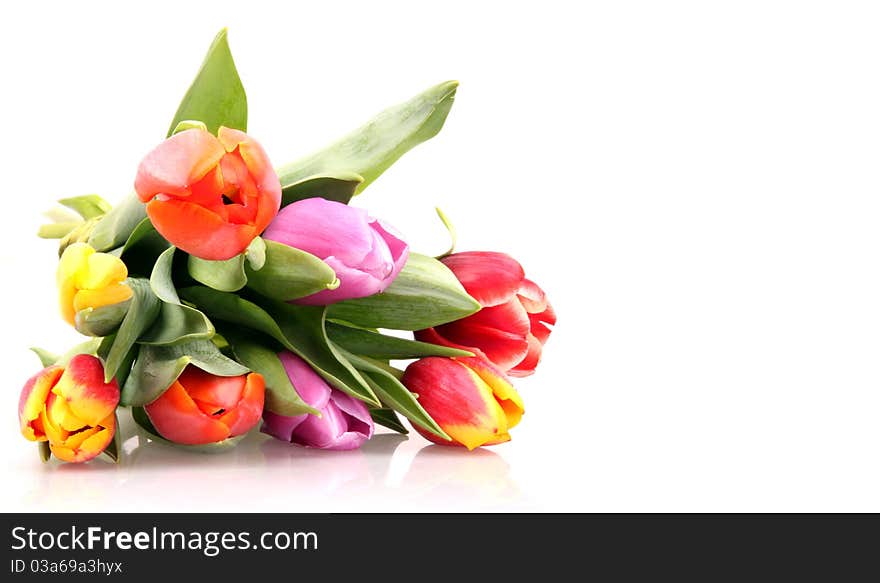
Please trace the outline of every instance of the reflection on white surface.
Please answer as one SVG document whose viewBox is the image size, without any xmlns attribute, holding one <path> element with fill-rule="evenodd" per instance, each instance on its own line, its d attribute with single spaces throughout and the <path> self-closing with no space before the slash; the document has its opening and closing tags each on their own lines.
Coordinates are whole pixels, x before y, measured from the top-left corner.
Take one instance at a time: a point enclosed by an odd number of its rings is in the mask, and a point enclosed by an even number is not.
<svg viewBox="0 0 880 583">
<path fill-rule="evenodd" d="M 253 511 L 298 512 L 488 510 L 517 508 L 527 510 L 511 477 L 508 462 L 496 452 L 485 450 L 471 451 L 428 444 L 421 438 L 388 433 L 376 435 L 359 450 L 338 452 L 315 450 L 286 444 L 255 432 L 247 436 L 238 446 L 219 454 L 193 452 L 151 439 L 124 415 L 119 425 L 126 436 L 119 465 L 95 461 L 82 465 L 53 462 L 40 466 L 36 456 L 19 459 L 30 467 L 21 469 L 29 478 L 18 500 L 4 500 L 11 508 L 48 511 Z"/>
</svg>

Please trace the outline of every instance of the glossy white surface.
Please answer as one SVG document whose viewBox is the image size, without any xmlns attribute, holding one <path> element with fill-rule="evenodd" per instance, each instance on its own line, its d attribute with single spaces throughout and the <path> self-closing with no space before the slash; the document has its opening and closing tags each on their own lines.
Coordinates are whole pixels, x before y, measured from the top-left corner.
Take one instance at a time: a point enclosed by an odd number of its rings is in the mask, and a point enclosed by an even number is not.
<svg viewBox="0 0 880 583">
<path fill-rule="evenodd" d="M 3 203 L 0 359 L 6 388 L 0 404 L 0 437 L 5 469 L 0 485 L 0 510 L 163 511 L 557 510 L 566 511 L 878 511 L 880 430 L 880 273 L 878 266 L 880 199 L 880 97 L 878 11 L 874 3 L 737 2 L 487 3 L 453 2 L 428 7 L 406 2 L 335 3 L 213 2 L 210 11 L 180 3 L 99 3 L 51 8 L 18 3 L 0 18 Z M 528 411 L 509 444 L 470 453 L 430 446 L 420 437 L 379 436 L 360 452 L 340 453 L 303 450 L 254 436 L 226 455 L 196 455 L 144 441 L 128 424 L 122 465 L 41 466 L 32 447 L 17 435 L 15 408 L 20 386 L 39 366 L 25 348 L 34 344 L 61 351 L 78 337 L 55 313 L 54 244 L 33 238 L 40 216 L 55 198 L 95 191 L 116 201 L 129 189 L 140 157 L 159 141 L 215 30 L 225 25 L 249 96 L 251 132 L 280 165 L 355 127 L 375 112 L 443 79 L 458 78 L 462 85 L 447 126 L 435 140 L 411 152 L 355 202 L 400 228 L 418 252 L 439 253 L 448 243 L 432 208 L 438 203 L 457 225 L 461 249 L 504 249 L 521 260 L 530 276 L 547 290 L 561 318 L 537 375 L 518 383 Z"/>
</svg>

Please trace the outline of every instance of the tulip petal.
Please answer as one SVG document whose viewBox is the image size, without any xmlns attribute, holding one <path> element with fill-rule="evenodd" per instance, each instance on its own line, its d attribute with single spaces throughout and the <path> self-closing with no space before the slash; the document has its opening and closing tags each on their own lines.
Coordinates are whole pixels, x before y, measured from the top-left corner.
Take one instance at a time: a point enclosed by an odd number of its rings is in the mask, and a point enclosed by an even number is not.
<svg viewBox="0 0 880 583">
<path fill-rule="evenodd" d="M 501 368 L 506 370 L 518 364 L 526 355 L 528 351 L 528 342 L 526 338 L 528 331 L 527 326 L 524 332 L 512 332 L 485 326 L 471 324 L 470 317 L 437 327 L 436 332 L 457 345 L 478 347 L 487 358 Z M 485 310 L 492 310 L 497 308 L 485 308 L 475 315 Z"/>
<path fill-rule="evenodd" d="M 84 289 L 77 291 L 72 300 L 72 305 L 75 313 L 87 308 L 97 308 L 105 306 L 119 304 L 131 298 L 133 294 L 131 288 L 127 285 L 119 283 L 100 289 Z"/>
<path fill-rule="evenodd" d="M 323 290 L 314 294 L 295 300 L 294 303 L 305 305 L 326 305 L 347 299 L 366 297 L 380 292 L 387 286 L 383 280 L 359 269 L 350 267 L 335 257 L 331 256 L 324 259 L 325 263 L 334 271 L 340 283 L 335 289 Z"/>
<path fill-rule="evenodd" d="M 257 233 L 252 225 L 227 224 L 220 216 L 201 206 L 184 201 L 172 200 L 153 200 L 147 204 L 147 213 L 158 232 L 171 243 L 182 250 L 203 259 L 212 260 L 224 260 L 229 259 L 243 252 Z"/>
<path fill-rule="evenodd" d="M 324 408 L 330 400 L 332 391 L 330 386 L 300 357 L 289 351 L 282 351 L 278 356 L 297 394 L 310 406 L 319 410 Z"/>
<path fill-rule="evenodd" d="M 27 380 L 21 392 L 19 402 L 19 412 L 20 428 L 23 436 L 32 441 L 43 441 L 47 439 L 40 417 L 45 408 L 45 404 L 52 388 L 57 382 L 63 372 L 63 368 L 59 366 L 49 366 Z"/>
<path fill-rule="evenodd" d="M 455 442 L 472 449 L 497 439 L 508 431 L 507 417 L 496 399 L 490 386 L 475 372 L 462 363 L 454 359 L 434 357 L 427 357 L 408 365 L 402 380 L 405 386 L 418 395 L 418 401 Z M 419 432 L 437 443 L 450 444 L 431 437 L 425 432 Z"/>
<path fill-rule="evenodd" d="M 542 343 L 534 334 L 529 334 L 527 338 L 529 349 L 527 354 L 520 363 L 508 370 L 508 375 L 516 377 L 524 377 L 529 376 L 534 373 L 535 369 L 539 363 L 542 353 Z"/>
<path fill-rule="evenodd" d="M 87 259 L 87 266 L 83 277 L 78 280 L 78 287 L 84 289 L 97 290 L 111 285 L 123 281 L 128 275 L 126 266 L 124 262 L 116 256 L 105 253 L 91 253 Z"/>
<path fill-rule="evenodd" d="M 177 380 L 186 390 L 190 397 L 199 405 L 204 404 L 209 410 L 205 412 L 210 415 L 221 409 L 230 409 L 236 406 L 241 399 L 245 384 L 245 376 L 220 377 L 207 372 L 195 366 L 187 366 Z"/>
<path fill-rule="evenodd" d="M 179 382 L 175 381 L 158 399 L 145 406 L 145 410 L 157 431 L 165 438 L 180 444 L 195 445 L 213 443 L 226 439 L 229 435 L 229 428 L 217 419 L 203 413 Z"/>
<path fill-rule="evenodd" d="M 219 140 L 207 131 L 198 129 L 190 129 L 174 135 L 160 144 L 146 156 L 139 166 L 135 182 L 135 188 L 141 201 L 148 202 L 158 195 L 187 196 L 191 185 L 204 177 L 220 160 L 225 153 L 225 149 Z"/>
<path fill-rule="evenodd" d="M 80 426 L 96 426 L 109 415 L 114 412 L 119 401 L 120 394 L 117 382 L 114 378 L 108 383 L 104 383 L 104 368 L 100 361 L 97 357 L 87 354 L 81 354 L 73 357 L 69 362 L 54 388 L 52 392 L 65 400 L 71 412 L 81 421 Z"/>
<path fill-rule="evenodd" d="M 524 279 L 517 293 L 519 299 L 526 311 L 531 314 L 542 313 L 547 307 L 547 301 L 545 292 L 532 281 L 528 279 Z"/>
<path fill-rule="evenodd" d="M 283 207 L 264 233 L 264 237 L 313 254 L 320 258 L 335 257 L 339 262 L 348 266 L 359 266 L 374 244 L 373 231 L 368 225 L 368 216 L 365 210 L 320 198 L 308 198 Z"/>
<path fill-rule="evenodd" d="M 441 261 L 452 271 L 468 293 L 484 307 L 495 306 L 510 300 L 520 288 L 525 277 L 524 271 L 519 263 L 507 254 L 495 252 L 462 252 L 445 257 Z"/>
<path fill-rule="evenodd" d="M 225 414 L 219 417 L 220 421 L 229 427 L 230 437 L 241 435 L 251 430 L 260 421 L 263 411 L 265 392 L 265 383 L 261 374 L 251 373 L 246 376 L 245 386 L 242 392 L 240 401 Z"/>
<path fill-rule="evenodd" d="M 105 418 L 99 425 L 71 435 L 65 441 L 58 443 L 50 442 L 50 449 L 55 456 L 64 461 L 71 462 L 84 462 L 94 458 L 107 448 L 114 436 L 116 430 L 115 413 Z"/>
<path fill-rule="evenodd" d="M 487 360 L 477 357 L 457 358 L 481 378 L 491 390 L 494 397 L 504 411 L 507 418 L 507 428 L 511 429 L 519 423 L 524 412 L 524 404 L 522 398 L 502 371 Z"/>
<path fill-rule="evenodd" d="M 353 418 L 336 405 L 335 395 L 323 410 L 321 418 L 311 415 L 296 429 L 292 436 L 293 443 L 316 448 L 334 450 L 348 450 L 357 448 L 372 435 L 372 426 L 359 422 L 352 424 Z"/>
<path fill-rule="evenodd" d="M 264 422 L 260 431 L 283 441 L 290 443 L 293 439 L 293 432 L 311 415 L 305 414 L 290 416 L 286 416 L 273 413 L 265 409 L 263 413 Z"/>
</svg>

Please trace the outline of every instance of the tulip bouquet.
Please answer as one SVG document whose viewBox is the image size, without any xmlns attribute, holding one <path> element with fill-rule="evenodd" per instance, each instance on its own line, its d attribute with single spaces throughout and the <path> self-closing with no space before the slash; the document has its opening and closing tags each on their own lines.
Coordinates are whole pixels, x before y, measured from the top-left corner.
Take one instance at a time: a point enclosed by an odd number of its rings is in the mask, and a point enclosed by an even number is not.
<svg viewBox="0 0 880 583">
<path fill-rule="evenodd" d="M 19 402 L 20 429 L 26 439 L 37 442 L 43 459 L 84 462 L 103 453 L 116 461 L 120 453 L 117 416 L 123 407 L 151 438 L 200 449 L 224 449 L 260 424 L 263 432 L 285 442 L 323 449 L 354 449 L 372 437 L 376 423 L 406 433 L 400 414 L 430 441 L 473 448 L 505 442 L 523 414 L 523 402 L 509 378 L 533 373 L 556 317 L 543 291 L 526 277 L 520 264 L 506 254 L 490 252 L 447 253 L 439 259 L 414 253 L 396 229 L 348 203 L 409 149 L 437 134 L 451 108 L 457 83 L 442 83 L 384 112 L 331 146 L 301 160 L 274 169 L 261 145 L 246 132 L 247 102 L 223 31 L 217 36 L 169 128 L 167 138 L 146 155 L 135 174 L 134 192 L 114 207 L 93 194 L 58 201 L 82 217 L 42 226 L 41 237 L 60 239 L 57 279 L 62 317 L 89 339 L 60 356 L 35 348 L 44 368 L 25 383 Z M 404 371 L 394 365 L 410 360 Z"/>
</svg>

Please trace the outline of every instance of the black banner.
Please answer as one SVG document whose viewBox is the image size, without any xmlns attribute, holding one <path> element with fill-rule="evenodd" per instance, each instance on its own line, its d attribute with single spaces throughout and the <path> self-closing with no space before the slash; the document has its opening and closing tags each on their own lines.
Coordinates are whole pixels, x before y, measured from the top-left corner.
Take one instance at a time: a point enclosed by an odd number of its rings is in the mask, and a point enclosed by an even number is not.
<svg viewBox="0 0 880 583">
<path fill-rule="evenodd" d="M 591 574 L 599 569 L 621 576 L 672 574 L 788 576 L 801 570 L 838 579 L 865 571 L 876 551 L 880 517 L 873 515 L 567 515 L 511 514 L 337 515 L 291 514 L 164 514 L 160 515 L 8 514 L 1 517 L 3 531 L 2 581 L 43 581 L 91 578 L 106 580 L 176 580 L 189 576 L 240 581 L 247 577 L 279 577 L 286 581 L 306 575 L 329 575 L 329 582 L 354 575 L 368 581 L 410 579 L 431 575 L 450 580 L 471 581 L 478 575 L 507 579 L 527 566 L 551 573 Z"/>
</svg>

